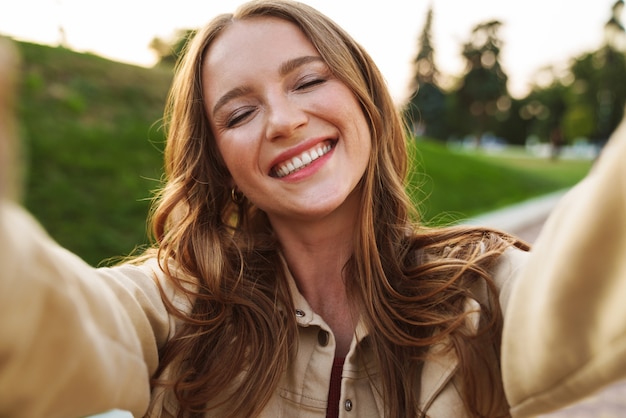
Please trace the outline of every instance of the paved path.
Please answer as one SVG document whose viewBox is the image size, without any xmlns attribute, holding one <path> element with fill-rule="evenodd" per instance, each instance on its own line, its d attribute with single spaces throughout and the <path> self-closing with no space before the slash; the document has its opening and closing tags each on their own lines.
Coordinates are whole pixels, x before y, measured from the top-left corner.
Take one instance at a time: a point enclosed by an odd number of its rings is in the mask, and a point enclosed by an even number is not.
<svg viewBox="0 0 626 418">
<path fill-rule="evenodd" d="M 564 192 L 558 192 L 553 194 L 528 201 L 512 207 L 486 214 L 467 222 L 473 224 L 481 224 L 499 228 L 515 234 L 530 243 L 534 242 L 538 235 L 549 212 L 562 196 Z M 626 418 L 626 381 L 622 381 L 606 388 L 576 404 L 549 414 L 542 415 L 538 418 Z"/>
</svg>

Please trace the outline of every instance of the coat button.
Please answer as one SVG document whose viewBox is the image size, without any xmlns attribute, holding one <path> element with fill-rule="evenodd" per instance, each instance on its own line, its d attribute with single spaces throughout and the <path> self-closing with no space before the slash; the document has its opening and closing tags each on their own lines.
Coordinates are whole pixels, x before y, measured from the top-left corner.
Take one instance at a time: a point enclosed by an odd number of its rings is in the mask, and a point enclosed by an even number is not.
<svg viewBox="0 0 626 418">
<path fill-rule="evenodd" d="M 345 410 L 348 411 L 348 412 L 352 410 L 353 406 L 353 404 L 351 400 L 349 399 L 347 399 L 344 404 Z"/>
<path fill-rule="evenodd" d="M 304 311 L 300 309 L 296 309 L 295 312 L 296 317 L 301 318 L 305 316 L 305 312 Z"/>
<path fill-rule="evenodd" d="M 326 347 L 328 345 L 329 341 L 329 334 L 327 331 L 321 330 L 318 333 L 318 342 L 322 347 Z"/>
</svg>

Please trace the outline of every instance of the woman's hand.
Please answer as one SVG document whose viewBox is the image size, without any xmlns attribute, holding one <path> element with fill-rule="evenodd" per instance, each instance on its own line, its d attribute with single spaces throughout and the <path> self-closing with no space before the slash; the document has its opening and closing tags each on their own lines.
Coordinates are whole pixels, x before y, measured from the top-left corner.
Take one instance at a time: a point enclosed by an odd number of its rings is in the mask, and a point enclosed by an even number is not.
<svg viewBox="0 0 626 418">
<path fill-rule="evenodd" d="M 15 117 L 14 113 L 15 91 L 16 78 L 18 61 L 19 61 L 17 51 L 10 41 L 0 37 L 0 199 L 16 197 L 16 170 L 15 163 L 17 142 L 15 136 Z"/>
</svg>

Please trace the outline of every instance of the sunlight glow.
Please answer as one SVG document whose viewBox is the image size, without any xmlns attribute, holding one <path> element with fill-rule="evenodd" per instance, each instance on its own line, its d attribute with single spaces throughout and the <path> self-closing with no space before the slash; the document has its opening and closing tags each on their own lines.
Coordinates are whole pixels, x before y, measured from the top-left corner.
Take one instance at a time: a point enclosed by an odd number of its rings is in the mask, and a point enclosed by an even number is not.
<svg viewBox="0 0 626 418">
<path fill-rule="evenodd" d="M 412 73 L 411 63 L 417 51 L 417 39 L 422 30 L 429 4 L 434 5 L 433 40 L 437 65 L 444 74 L 453 77 L 459 76 L 463 69 L 460 53 L 462 43 L 468 39 L 474 25 L 495 18 L 504 23 L 500 34 L 504 41 L 502 61 L 510 79 L 509 88 L 514 96 L 526 93 L 529 81 L 535 72 L 552 64 L 561 64 L 576 55 L 599 47 L 602 41 L 604 24 L 610 19 L 613 0 L 597 0 L 574 3 L 570 0 L 530 0 L 523 2 L 507 2 L 499 0 L 437 0 L 425 1 L 387 0 L 383 6 L 378 2 L 322 0 L 303 0 L 328 15 L 345 28 L 370 52 L 388 80 L 392 93 L 398 101 L 405 98 Z M 154 64 L 155 56 L 147 46 L 155 36 L 168 40 L 177 29 L 191 29 L 199 27 L 215 15 L 233 10 L 244 0 L 20 0 L 5 6 L 0 14 L 0 33 L 19 39 L 54 45 L 65 43 L 69 48 L 93 53 L 124 62 L 147 66 Z"/>
</svg>

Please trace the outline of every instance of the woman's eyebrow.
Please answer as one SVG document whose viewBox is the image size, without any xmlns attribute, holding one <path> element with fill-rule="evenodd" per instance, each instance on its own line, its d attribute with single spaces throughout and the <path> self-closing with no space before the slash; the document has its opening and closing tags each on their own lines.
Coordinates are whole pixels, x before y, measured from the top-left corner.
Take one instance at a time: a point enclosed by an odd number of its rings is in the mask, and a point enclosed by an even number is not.
<svg viewBox="0 0 626 418">
<path fill-rule="evenodd" d="M 313 62 L 324 62 L 320 56 L 303 56 L 288 60 L 281 64 L 279 68 L 279 75 L 284 76 L 290 73 L 301 66 Z"/>
<path fill-rule="evenodd" d="M 221 107 L 222 107 L 230 101 L 238 97 L 244 96 L 249 93 L 251 89 L 246 87 L 237 87 L 230 90 L 222 96 L 219 99 L 216 103 L 213 108 L 213 115 L 215 115 Z"/>
<path fill-rule="evenodd" d="M 298 68 L 312 62 L 323 62 L 323 59 L 319 56 L 303 56 L 290 59 L 281 64 L 278 71 L 280 76 L 282 77 L 287 75 Z M 232 100 L 238 97 L 244 96 L 250 92 L 250 89 L 246 87 L 237 87 L 230 90 L 220 97 L 214 106 L 212 112 L 214 116 L 217 113 L 219 109 Z"/>
</svg>

